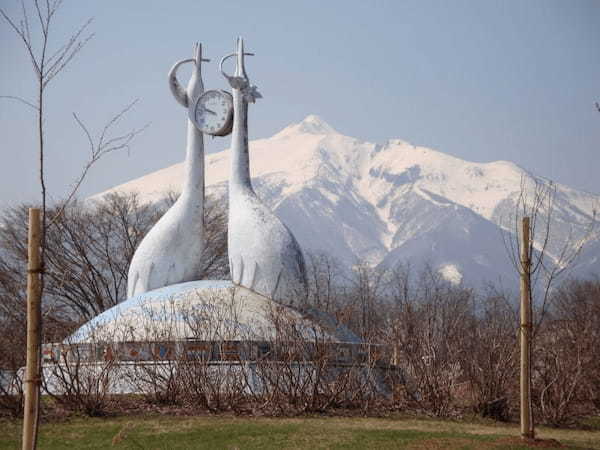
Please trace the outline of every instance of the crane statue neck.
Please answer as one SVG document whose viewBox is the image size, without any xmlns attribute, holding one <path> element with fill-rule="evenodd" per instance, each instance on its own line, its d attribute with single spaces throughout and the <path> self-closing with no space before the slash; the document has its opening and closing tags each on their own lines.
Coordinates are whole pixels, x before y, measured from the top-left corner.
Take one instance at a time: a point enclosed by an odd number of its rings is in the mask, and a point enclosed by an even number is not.
<svg viewBox="0 0 600 450">
<path fill-rule="evenodd" d="M 234 118 L 231 153 L 231 172 L 229 189 L 228 250 L 230 273 L 232 282 L 276 301 L 291 304 L 306 291 L 305 265 L 301 249 L 292 233 L 270 208 L 255 194 L 251 184 L 249 162 L 248 127 L 248 104 L 261 97 L 255 86 L 251 85 L 244 67 L 244 54 L 243 40 L 238 38 L 235 52 L 223 58 L 220 65 L 221 72 L 229 83 L 232 89 L 234 108 Z M 235 55 L 237 60 L 235 74 L 231 76 L 224 72 L 222 67 L 225 60 Z"/>
<path fill-rule="evenodd" d="M 238 37 L 235 52 L 221 59 L 220 68 L 221 72 L 231 86 L 232 90 L 234 113 L 234 120 L 232 134 L 230 187 L 230 197 L 237 192 L 255 195 L 251 183 L 249 161 L 248 128 L 248 103 L 262 97 L 255 87 L 250 84 L 244 65 L 244 56 L 253 54 L 244 52 L 243 40 Z M 236 56 L 236 68 L 233 76 L 228 75 L 223 69 L 223 64 L 228 58 Z"/>
<path fill-rule="evenodd" d="M 205 248 L 204 211 L 204 150 L 202 134 L 188 118 L 187 123 L 187 132 L 186 155 L 184 165 L 184 177 L 181 196 L 153 226 L 136 249 L 129 268 L 127 292 L 129 297 L 162 287 L 187 281 L 197 280 L 201 277 L 204 265 L 203 254 Z M 168 77 L 170 90 L 177 102 L 187 110 L 203 91 L 203 86 L 200 71 L 202 60 L 202 47 L 200 43 L 195 43 L 193 58 L 180 61 L 171 68 Z M 177 81 L 177 70 L 182 64 L 194 62 L 194 70 L 185 90 Z"/>
<path fill-rule="evenodd" d="M 202 207 L 204 199 L 204 145 L 202 133 L 188 117 L 187 122 L 187 132 L 186 155 L 184 163 L 183 185 L 179 202 L 191 202 Z M 204 91 L 201 73 L 202 62 L 210 60 L 202 58 L 202 46 L 198 42 L 194 47 L 194 53 L 193 58 L 180 61 L 174 65 L 169 74 L 169 83 L 171 91 L 176 101 L 182 106 L 187 109 L 191 107 L 193 103 Z M 177 72 L 180 66 L 189 62 L 193 63 L 192 75 L 185 90 L 179 83 L 177 79 Z"/>
<path fill-rule="evenodd" d="M 181 194 L 182 201 L 203 202 L 205 185 L 204 178 L 204 147 L 203 134 L 188 117 L 187 122 L 187 138 L 186 155 L 184 165 L 184 176 Z M 200 67 L 200 63 L 193 72 L 187 86 L 186 93 L 188 107 L 192 104 L 193 100 L 204 92 L 204 88 L 201 76 Z"/>
<path fill-rule="evenodd" d="M 184 176 L 181 194 L 181 198 L 187 200 L 196 197 L 204 198 L 204 148 L 203 135 L 192 122 L 190 119 L 187 119 L 187 138 L 186 155 L 184 163 Z"/>
<path fill-rule="evenodd" d="M 232 91 L 234 110 L 234 120 L 232 134 L 232 141 L 231 154 L 232 160 L 230 184 L 230 191 L 246 191 L 250 193 L 254 193 L 251 183 L 249 161 L 248 126 L 248 104 L 241 89 L 234 88 Z"/>
</svg>

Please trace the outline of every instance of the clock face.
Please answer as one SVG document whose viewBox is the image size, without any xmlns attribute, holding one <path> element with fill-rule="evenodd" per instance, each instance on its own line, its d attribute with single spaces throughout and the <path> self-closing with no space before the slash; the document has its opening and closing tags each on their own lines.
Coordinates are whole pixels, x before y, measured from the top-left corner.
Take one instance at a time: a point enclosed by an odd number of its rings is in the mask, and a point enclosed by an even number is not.
<svg viewBox="0 0 600 450">
<path fill-rule="evenodd" d="M 197 128 L 204 133 L 216 136 L 227 136 L 231 131 L 233 119 L 233 103 L 231 94 L 224 91 L 214 90 L 209 90 L 200 95 L 192 105 L 189 111 L 190 118 Z"/>
</svg>

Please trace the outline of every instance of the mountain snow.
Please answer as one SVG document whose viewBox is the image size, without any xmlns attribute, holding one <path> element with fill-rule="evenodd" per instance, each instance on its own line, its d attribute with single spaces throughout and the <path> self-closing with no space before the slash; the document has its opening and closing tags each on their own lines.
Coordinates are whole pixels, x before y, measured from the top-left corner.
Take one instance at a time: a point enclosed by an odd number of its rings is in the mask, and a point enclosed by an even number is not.
<svg viewBox="0 0 600 450">
<path fill-rule="evenodd" d="M 515 270 L 507 255 L 503 231 L 514 232 L 514 224 L 511 220 L 521 191 L 532 200 L 535 182 L 548 183 L 510 162 L 473 163 L 427 148 L 413 145 L 394 138 L 382 144 L 363 141 L 341 134 L 317 116 L 310 115 L 299 123 L 290 125 L 270 138 L 250 142 L 252 179 L 257 193 L 282 219 L 294 233 L 305 252 L 323 252 L 331 254 L 347 265 L 366 260 L 372 264 L 395 264 L 408 261 L 414 266 L 428 263 L 451 282 L 515 281 Z M 558 262 L 565 243 L 583 237 L 593 217 L 594 207 L 600 206 L 600 196 L 557 185 L 555 200 L 551 213 L 552 239 L 547 248 L 551 260 Z M 137 192 L 144 201 L 157 201 L 170 191 L 179 192 L 183 175 L 183 164 L 176 164 L 121 185 L 94 197 L 98 198 L 109 192 Z M 221 196 L 226 192 L 229 173 L 229 150 L 206 157 L 206 184 L 208 194 Z M 577 265 L 578 274 L 600 273 L 600 244 L 597 234 L 586 246 Z M 548 210 L 544 206 L 541 217 L 548 217 Z M 539 249 L 543 244 L 539 240 L 536 245 Z"/>
</svg>

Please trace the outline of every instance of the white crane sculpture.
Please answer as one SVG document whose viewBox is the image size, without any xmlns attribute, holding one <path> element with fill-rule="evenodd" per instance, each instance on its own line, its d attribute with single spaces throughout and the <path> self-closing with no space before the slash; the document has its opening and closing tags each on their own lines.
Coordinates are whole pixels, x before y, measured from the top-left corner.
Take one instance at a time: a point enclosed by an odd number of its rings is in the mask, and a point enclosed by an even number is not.
<svg viewBox="0 0 600 450">
<path fill-rule="evenodd" d="M 249 168 L 248 123 L 247 116 L 249 103 L 261 97 L 256 88 L 250 84 L 244 65 L 244 48 L 242 39 L 238 38 L 235 52 L 221 59 L 220 71 L 232 87 L 234 116 L 231 151 L 231 170 L 229 182 L 228 250 L 231 278 L 233 282 L 276 301 L 289 305 L 306 295 L 307 285 L 304 259 L 299 245 L 292 233 L 280 220 L 257 196 L 252 187 Z M 232 56 L 236 56 L 236 70 L 233 76 L 227 75 L 223 70 L 223 62 Z"/>
<path fill-rule="evenodd" d="M 204 224 L 204 150 L 203 135 L 188 117 L 187 124 L 187 143 L 183 185 L 180 197 L 146 235 L 134 253 L 129 269 L 127 295 L 129 297 L 168 285 L 199 279 L 202 268 L 202 253 L 205 247 Z M 194 100 L 203 93 L 204 89 L 201 76 L 201 65 L 203 61 L 210 61 L 202 58 L 202 46 L 197 42 L 194 46 L 194 58 L 177 62 L 169 72 L 169 83 L 172 94 L 183 107 L 189 108 Z M 185 90 L 177 80 L 176 73 L 181 64 L 194 62 L 194 70 Z"/>
</svg>

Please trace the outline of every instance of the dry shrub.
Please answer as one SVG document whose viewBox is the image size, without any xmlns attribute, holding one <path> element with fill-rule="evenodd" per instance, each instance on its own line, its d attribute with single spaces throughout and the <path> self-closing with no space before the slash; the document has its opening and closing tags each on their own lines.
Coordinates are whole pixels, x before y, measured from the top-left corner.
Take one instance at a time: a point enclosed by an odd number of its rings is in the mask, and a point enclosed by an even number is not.
<svg viewBox="0 0 600 450">
<path fill-rule="evenodd" d="M 403 368 L 406 375 L 406 392 L 413 406 L 427 413 L 442 417 L 452 415 L 455 410 L 455 399 L 456 387 L 462 379 L 463 368 L 461 363 L 465 352 L 468 324 L 473 321 L 472 310 L 473 295 L 471 291 L 462 287 L 455 287 L 441 279 L 438 274 L 432 271 L 426 271 L 421 274 L 419 282 L 415 288 L 403 289 L 398 293 L 392 315 L 388 341 L 393 348 L 394 362 Z"/>
<path fill-rule="evenodd" d="M 465 331 L 467 335 L 461 361 L 464 379 L 470 389 L 471 405 L 475 412 L 483 416 L 502 421 L 510 420 L 510 402 L 514 400 L 515 384 L 518 380 L 518 373 L 519 349 L 516 331 L 518 322 L 517 312 L 510 303 L 506 294 L 490 289 L 479 304 L 481 309 L 476 317 L 473 317 Z"/>
<path fill-rule="evenodd" d="M 555 426 L 572 424 L 578 417 L 598 412 L 600 388 L 600 282 L 596 281 L 571 281 L 564 283 L 552 298 L 552 307 L 546 320 L 539 328 L 535 339 L 533 395 L 537 413 L 543 422 Z"/>
<path fill-rule="evenodd" d="M 286 308 L 274 307 L 268 312 L 273 325 L 271 341 L 264 342 L 256 362 L 256 374 L 260 382 L 260 391 L 261 409 L 266 412 L 285 415 L 312 412 L 325 412 L 334 408 L 368 408 L 369 402 L 377 396 L 377 390 L 383 388 L 374 375 L 375 358 L 369 358 L 369 346 L 352 343 L 340 343 L 334 336 L 327 333 L 325 328 L 306 318 L 293 315 Z"/>
<path fill-rule="evenodd" d="M 194 307 L 180 311 L 186 325 L 191 331 L 191 342 L 184 343 L 179 362 L 180 379 L 185 387 L 185 403 L 190 406 L 204 408 L 212 412 L 227 410 L 240 411 L 246 402 L 251 382 L 248 378 L 251 370 L 249 362 L 252 349 L 249 342 L 250 337 L 247 330 L 240 326 L 239 317 L 240 310 L 243 306 L 243 300 L 237 301 L 235 289 L 230 289 L 228 297 L 224 299 L 209 295 L 198 298 Z"/>
<path fill-rule="evenodd" d="M 44 392 L 54 399 L 56 403 L 69 411 L 76 411 L 91 416 L 101 416 L 106 414 L 111 407 L 113 390 L 112 386 L 115 364 L 111 359 L 98 364 L 96 357 L 102 348 L 97 342 L 88 344 L 68 345 L 59 345 L 58 363 L 45 365 L 43 369 L 43 381 L 42 385 Z"/>
</svg>

